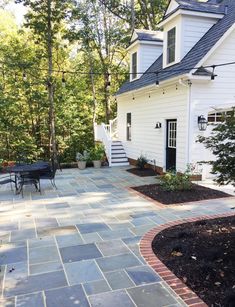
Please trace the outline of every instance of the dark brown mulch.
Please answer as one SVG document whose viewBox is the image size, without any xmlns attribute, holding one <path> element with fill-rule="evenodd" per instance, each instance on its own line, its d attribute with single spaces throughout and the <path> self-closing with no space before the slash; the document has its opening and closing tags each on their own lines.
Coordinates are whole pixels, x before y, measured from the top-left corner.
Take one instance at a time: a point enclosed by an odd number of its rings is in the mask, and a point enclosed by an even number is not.
<svg viewBox="0 0 235 307">
<path fill-rule="evenodd" d="M 157 171 L 156 173 L 153 169 L 149 168 L 141 169 L 135 168 L 130 169 L 126 170 L 131 173 L 140 177 L 156 176 L 157 176 Z"/>
<path fill-rule="evenodd" d="M 153 251 L 162 262 L 179 278 L 201 298 L 205 302 L 212 307 L 235 307 L 235 216 L 224 218 L 200 221 L 193 223 L 189 223 L 176 226 L 167 229 L 158 234 L 154 239 L 152 245 Z"/>
<path fill-rule="evenodd" d="M 227 197 L 232 197 L 229 194 L 216 190 L 204 187 L 199 185 L 193 184 L 193 186 L 191 190 L 181 191 L 177 191 L 171 192 L 163 190 L 159 184 L 150 184 L 152 185 L 147 185 L 135 187 L 131 188 L 159 202 L 167 205 L 187 202 L 205 200 L 209 199 L 213 199 Z"/>
</svg>

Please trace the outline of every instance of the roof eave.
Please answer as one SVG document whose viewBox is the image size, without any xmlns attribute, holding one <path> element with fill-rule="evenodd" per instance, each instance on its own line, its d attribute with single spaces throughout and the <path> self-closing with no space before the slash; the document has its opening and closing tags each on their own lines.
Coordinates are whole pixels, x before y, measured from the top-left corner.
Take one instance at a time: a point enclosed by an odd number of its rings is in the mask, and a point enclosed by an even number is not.
<svg viewBox="0 0 235 307">
<path fill-rule="evenodd" d="M 188 9 L 182 8 L 177 8 L 175 12 L 164 19 L 158 24 L 158 27 L 161 28 L 167 23 L 171 20 L 175 18 L 176 17 L 181 14 L 184 15 L 197 16 L 201 16 L 205 17 L 212 18 L 222 19 L 224 16 L 224 14 L 220 13 L 213 13 L 203 12 L 195 10 Z"/>
</svg>

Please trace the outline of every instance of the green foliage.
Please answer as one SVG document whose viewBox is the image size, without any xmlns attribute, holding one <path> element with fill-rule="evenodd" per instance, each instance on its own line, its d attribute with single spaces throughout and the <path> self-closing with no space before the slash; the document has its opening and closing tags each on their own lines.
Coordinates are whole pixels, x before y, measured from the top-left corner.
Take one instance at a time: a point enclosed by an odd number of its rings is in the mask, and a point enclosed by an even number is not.
<svg viewBox="0 0 235 307">
<path fill-rule="evenodd" d="M 84 151 L 83 154 L 78 152 L 76 155 L 76 160 L 79 161 L 90 161 L 90 152 L 86 151 Z"/>
<path fill-rule="evenodd" d="M 235 106 L 232 111 L 228 115 L 224 117 L 224 121 L 213 128 L 212 134 L 208 137 L 199 136 L 199 142 L 204 143 L 205 147 L 212 151 L 216 158 L 215 161 L 207 161 L 212 167 L 212 173 L 218 176 L 214 179 L 218 184 L 222 185 L 226 185 L 230 183 L 235 187 Z"/>
<path fill-rule="evenodd" d="M 148 162 L 148 160 L 144 155 L 140 155 L 140 156 L 137 160 L 136 164 L 137 168 L 140 168 L 138 169 L 143 170 Z"/>
<path fill-rule="evenodd" d="M 116 14 L 116 10 L 120 3 L 94 0 L 90 1 L 86 0 L 82 1 L 55 0 L 45 1 L 16 0 L 16 3 L 21 3 L 28 7 L 25 26 L 18 27 L 12 15 L 0 9 L 0 156 L 6 160 L 16 160 L 23 155 L 32 161 L 39 159 L 49 160 L 51 147 L 50 128 L 50 102 L 48 98 L 48 80 L 53 83 L 53 97 L 56 133 L 56 141 L 60 162 L 68 163 L 75 160 L 76 153 L 92 149 L 94 145 L 93 125 L 95 121 L 99 123 L 116 116 L 116 104 L 112 96 L 127 77 L 126 73 L 128 69 L 125 47 L 128 43 L 130 32 L 128 11 L 125 18 Z M 52 22 L 51 42 L 53 66 L 54 70 L 52 77 L 48 79 L 48 13 Z M 165 0 L 155 0 L 154 17 L 160 16 L 157 11 Z M 65 74 L 66 86 L 61 86 L 62 70 L 69 71 L 77 71 L 77 73 Z M 136 20 L 140 20 L 140 6 L 140 1 L 136 5 Z M 153 3 L 146 6 L 149 14 Z M 94 71 L 102 74 L 85 74 Z M 136 27 L 140 25 L 139 21 L 136 21 Z M 152 27 L 146 24 L 145 29 Z M 108 78 L 112 86 L 108 86 Z M 112 7 L 108 8 L 109 3 Z"/>
<path fill-rule="evenodd" d="M 184 174 L 173 172 L 168 172 L 160 178 L 160 183 L 162 187 L 165 191 L 171 191 L 169 192 L 177 191 L 181 191 L 188 190 L 192 189 L 192 184 L 190 179 L 190 175 L 187 170 Z"/>
<path fill-rule="evenodd" d="M 105 155 L 105 149 L 103 144 L 99 143 L 97 143 L 94 148 L 91 149 L 90 154 L 90 158 L 92 161 L 96 161 L 103 160 L 103 159 Z"/>
</svg>

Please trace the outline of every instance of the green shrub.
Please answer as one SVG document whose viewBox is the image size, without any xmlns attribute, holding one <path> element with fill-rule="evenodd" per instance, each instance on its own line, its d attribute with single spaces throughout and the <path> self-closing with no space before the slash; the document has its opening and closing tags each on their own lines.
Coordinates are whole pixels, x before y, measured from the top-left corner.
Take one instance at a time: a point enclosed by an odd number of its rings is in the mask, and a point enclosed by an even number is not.
<svg viewBox="0 0 235 307">
<path fill-rule="evenodd" d="M 99 144 L 96 144 L 94 148 L 91 150 L 90 155 L 90 159 L 93 161 L 98 161 L 103 160 L 103 159 L 105 155 L 105 148 L 103 144 L 97 143 Z"/>
<path fill-rule="evenodd" d="M 90 159 L 90 153 L 88 151 L 84 151 L 83 154 L 82 154 L 78 152 L 76 155 L 76 160 L 79 161 L 89 161 Z"/>
<path fill-rule="evenodd" d="M 161 177 L 160 182 L 160 183 L 162 187 L 165 191 L 178 191 L 191 190 L 192 188 L 192 183 L 190 179 L 190 175 L 188 171 L 184 172 L 186 173 L 181 174 L 174 172 L 168 172 L 163 176 Z"/>
<path fill-rule="evenodd" d="M 148 162 L 148 160 L 145 156 L 141 155 L 140 156 L 137 160 L 137 161 L 136 165 L 138 169 L 143 170 Z"/>
</svg>

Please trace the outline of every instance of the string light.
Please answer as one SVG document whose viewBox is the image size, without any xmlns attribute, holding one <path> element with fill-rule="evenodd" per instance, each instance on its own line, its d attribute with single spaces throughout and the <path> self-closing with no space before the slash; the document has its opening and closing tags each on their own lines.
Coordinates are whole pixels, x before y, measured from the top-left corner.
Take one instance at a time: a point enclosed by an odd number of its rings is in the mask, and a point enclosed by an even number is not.
<svg viewBox="0 0 235 307">
<path fill-rule="evenodd" d="M 156 72 L 156 84 L 159 88 L 159 79 L 158 72 Z"/>
<path fill-rule="evenodd" d="M 23 72 L 22 79 L 23 77 L 23 81 L 27 81 L 27 76 L 25 72 Z"/>
<path fill-rule="evenodd" d="M 215 77 L 218 75 L 215 75 L 215 70 L 216 66 L 214 65 L 213 64 L 212 69 L 211 80 L 215 80 Z"/>
<path fill-rule="evenodd" d="M 178 69 L 170 69 L 172 68 L 163 69 L 156 71 L 148 71 L 148 70 L 144 72 L 137 72 L 137 74 L 145 75 L 148 74 L 162 74 L 172 72 L 184 72 L 192 70 L 204 69 L 211 68 L 213 69 L 213 71 L 218 67 L 226 66 L 231 65 L 235 65 L 235 61 L 231 62 L 228 62 L 214 65 L 210 65 L 197 67 L 189 67 Z M 73 71 L 66 70 L 57 70 L 55 69 L 51 72 L 57 73 L 76 74 L 91 75 L 89 74 L 99 75 L 103 75 L 106 73 L 97 71 L 98 72 L 86 72 L 77 70 Z M 134 73 L 130 72 L 119 72 L 117 73 L 113 72 L 115 73 L 110 73 L 107 75 L 131 75 Z M 37 70 L 42 71 L 46 71 L 49 69 L 37 68 Z M 22 68 L 23 64 L 17 64 L 19 65 L 14 65 L 16 67 Z M 4 62 L 0 62 L 0 64 L 10 64 L 5 62 Z M 212 73 L 212 78 L 217 76 L 214 73 L 214 77 Z M 13 65 L 12 63 L 11 66 L 13 66 Z"/>
<path fill-rule="evenodd" d="M 62 75 L 62 86 L 65 87 L 66 85 L 65 73 L 63 70 Z"/>
</svg>

